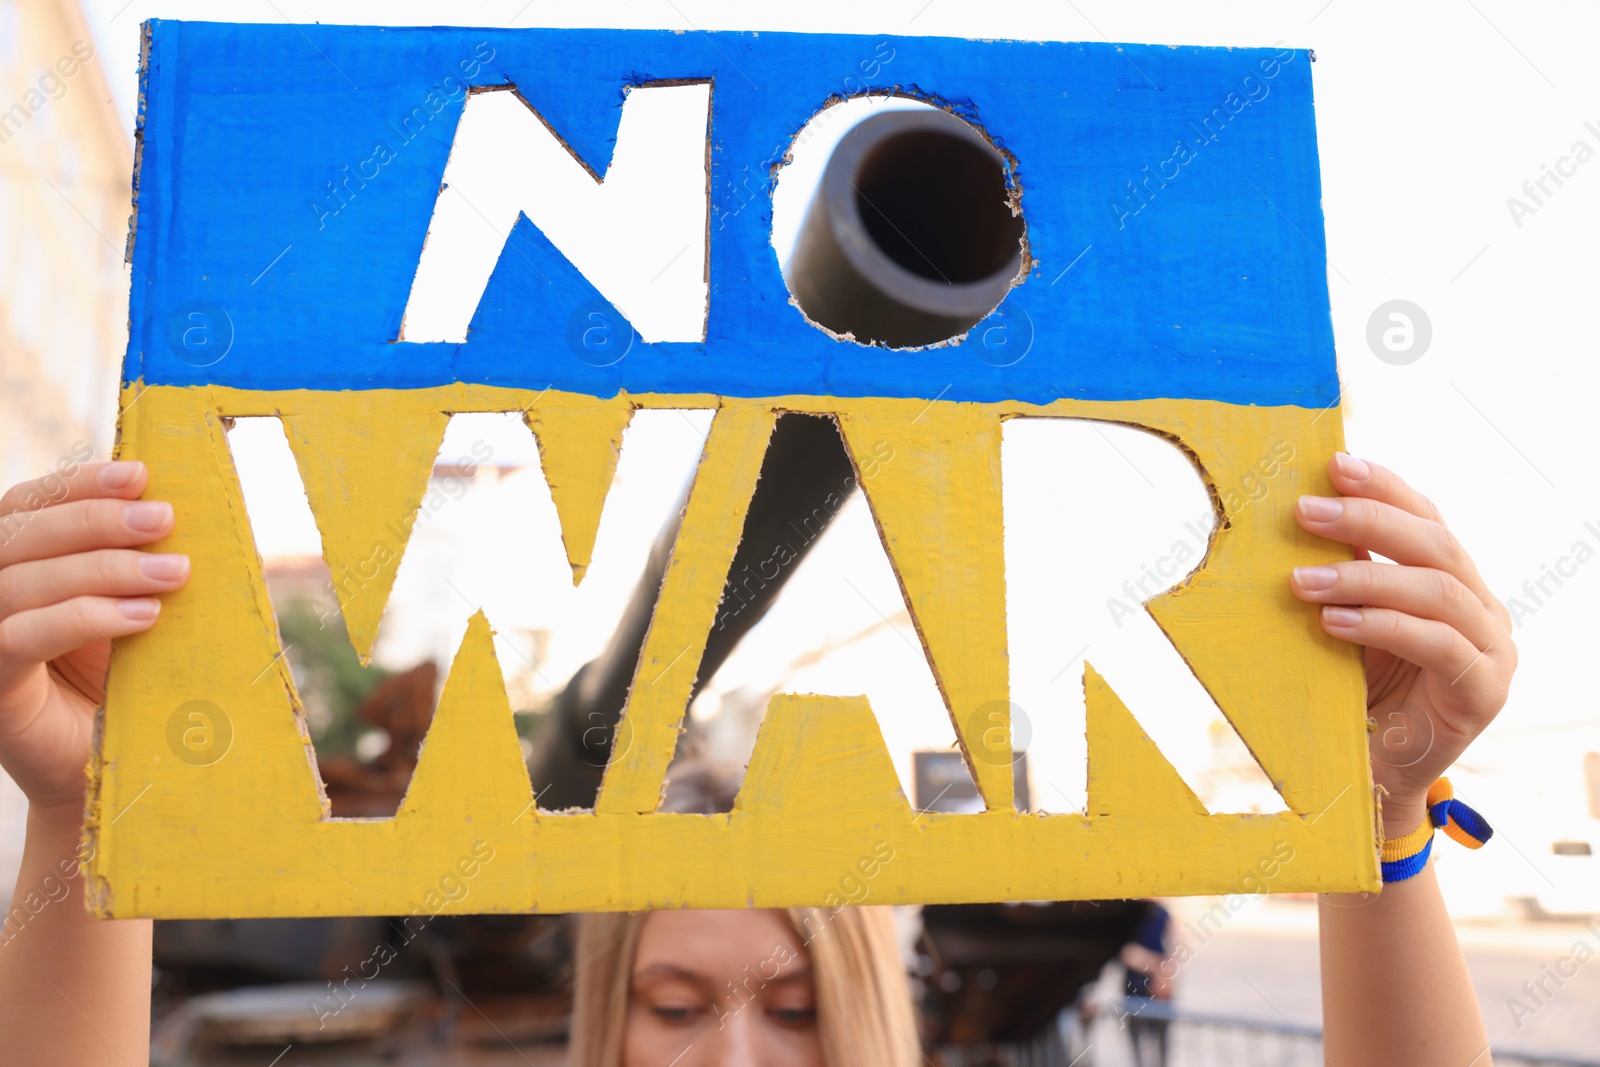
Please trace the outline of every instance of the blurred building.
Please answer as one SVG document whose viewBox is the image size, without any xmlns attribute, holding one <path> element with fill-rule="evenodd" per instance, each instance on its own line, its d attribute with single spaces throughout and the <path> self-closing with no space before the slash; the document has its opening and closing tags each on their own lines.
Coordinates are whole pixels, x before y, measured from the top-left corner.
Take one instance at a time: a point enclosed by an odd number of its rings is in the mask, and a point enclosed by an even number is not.
<svg viewBox="0 0 1600 1067">
<path fill-rule="evenodd" d="M 0 0 L 0 380 L 0 475 L 7 486 L 91 456 L 105 458 L 113 440 L 118 371 L 127 340 L 128 268 L 122 263 L 130 212 L 132 146 L 113 105 L 97 47 L 76 0 Z M 8 895 L 20 855 L 24 807 L 19 791 L 0 773 L 0 898 Z"/>
<path fill-rule="evenodd" d="M 0 373 L 4 377 L 0 414 L 7 431 L 0 445 L 0 473 L 8 485 L 52 468 L 81 441 L 103 456 L 112 440 L 118 370 L 126 344 L 128 268 L 122 264 L 130 212 L 131 144 L 113 105 L 97 49 L 75 0 L 0 0 Z"/>
</svg>

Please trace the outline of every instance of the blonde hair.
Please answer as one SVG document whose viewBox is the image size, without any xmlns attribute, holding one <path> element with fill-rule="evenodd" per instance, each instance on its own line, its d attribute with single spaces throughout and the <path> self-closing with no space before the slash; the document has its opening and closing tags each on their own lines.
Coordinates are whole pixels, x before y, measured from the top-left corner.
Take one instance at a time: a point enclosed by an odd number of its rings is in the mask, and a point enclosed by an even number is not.
<svg viewBox="0 0 1600 1067">
<path fill-rule="evenodd" d="M 816 990 L 817 1018 L 823 1052 L 829 1067 L 914 1067 L 922 1057 L 907 978 L 900 959 L 889 908 L 865 907 L 780 909 L 809 953 Z M 568 1064 L 572 1067 L 620 1067 L 634 955 L 647 912 L 581 915 L 577 940 L 575 990 Z"/>
</svg>

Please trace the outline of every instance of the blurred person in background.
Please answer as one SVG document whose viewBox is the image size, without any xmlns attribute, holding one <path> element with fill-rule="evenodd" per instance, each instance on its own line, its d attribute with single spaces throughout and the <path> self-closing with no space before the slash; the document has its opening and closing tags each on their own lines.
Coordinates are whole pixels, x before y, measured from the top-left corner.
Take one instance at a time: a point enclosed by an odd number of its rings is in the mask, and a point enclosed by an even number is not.
<svg viewBox="0 0 1600 1067">
<path fill-rule="evenodd" d="M 1135 1063 L 1142 1067 L 1166 1067 L 1169 1020 L 1163 1013 L 1144 1011 L 1155 1001 L 1163 1008 L 1171 1004 L 1175 985 L 1175 976 L 1172 972 L 1171 917 L 1166 908 L 1152 899 L 1149 903 L 1149 911 L 1119 955 L 1124 971 L 1125 1011 L 1121 1020 L 1128 1027 Z"/>
</svg>

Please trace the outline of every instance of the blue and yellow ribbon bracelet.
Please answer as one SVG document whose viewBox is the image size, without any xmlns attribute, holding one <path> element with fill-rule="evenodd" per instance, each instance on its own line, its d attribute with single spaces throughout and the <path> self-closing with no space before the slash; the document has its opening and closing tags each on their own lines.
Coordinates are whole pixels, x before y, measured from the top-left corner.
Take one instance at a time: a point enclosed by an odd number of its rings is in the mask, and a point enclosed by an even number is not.
<svg viewBox="0 0 1600 1067">
<path fill-rule="evenodd" d="M 1382 842 L 1382 881 L 1387 884 L 1406 880 L 1418 874 L 1427 864 L 1436 828 L 1442 831 L 1464 846 L 1473 849 L 1481 848 L 1493 835 L 1493 830 L 1482 816 L 1469 806 L 1454 798 L 1451 784 L 1447 778 L 1440 777 L 1430 788 L 1427 795 L 1428 817 L 1424 824 L 1404 836 Z"/>
</svg>

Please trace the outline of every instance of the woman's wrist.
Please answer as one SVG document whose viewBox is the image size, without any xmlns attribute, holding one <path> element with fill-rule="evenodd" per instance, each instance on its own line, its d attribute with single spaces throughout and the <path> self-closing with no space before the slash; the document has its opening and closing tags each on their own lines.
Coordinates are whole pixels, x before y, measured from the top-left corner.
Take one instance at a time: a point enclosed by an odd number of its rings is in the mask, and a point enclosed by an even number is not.
<svg viewBox="0 0 1600 1067">
<path fill-rule="evenodd" d="M 1425 795 L 1414 796 L 1389 794 L 1382 800 L 1382 819 L 1385 840 L 1396 839 L 1415 830 L 1428 820 L 1428 810 Z"/>
<path fill-rule="evenodd" d="M 69 837 L 75 845 L 83 827 L 84 817 L 84 801 L 80 798 L 74 801 L 63 801 L 50 804 L 30 801 L 27 814 L 27 823 L 30 831 L 36 831 L 52 838 Z"/>
</svg>

